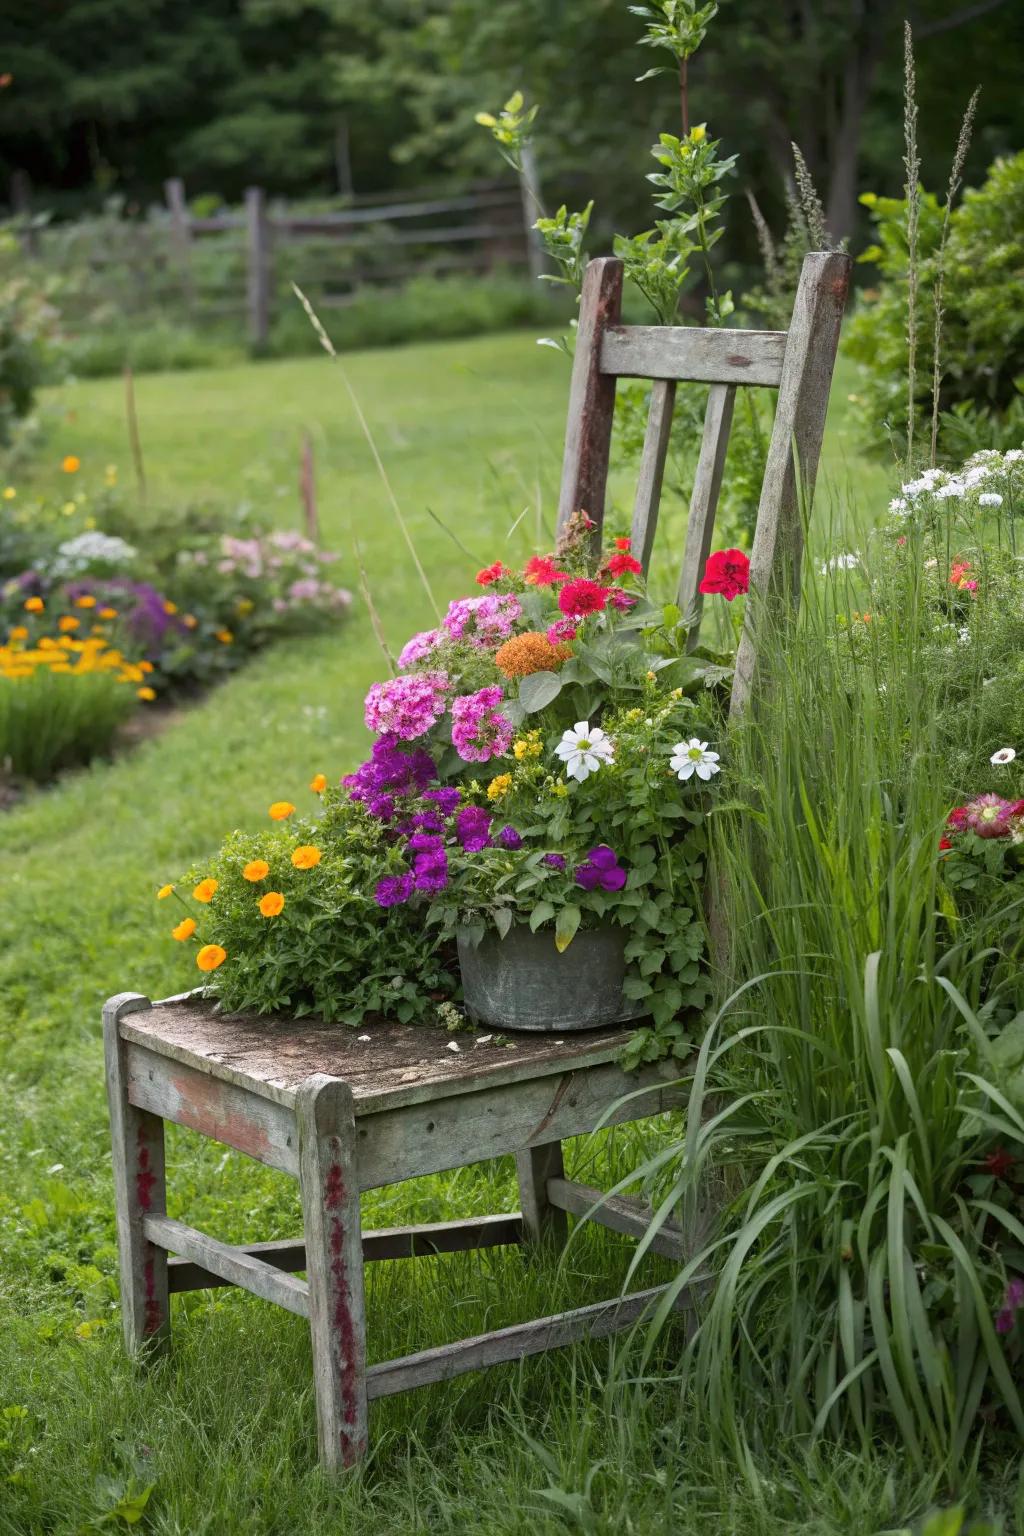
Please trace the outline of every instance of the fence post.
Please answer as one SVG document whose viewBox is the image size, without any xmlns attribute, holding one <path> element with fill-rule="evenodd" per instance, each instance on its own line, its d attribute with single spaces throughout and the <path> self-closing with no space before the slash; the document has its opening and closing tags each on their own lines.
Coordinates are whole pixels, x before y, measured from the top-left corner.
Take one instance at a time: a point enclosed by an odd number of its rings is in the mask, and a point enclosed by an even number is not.
<svg viewBox="0 0 1024 1536">
<path fill-rule="evenodd" d="M 191 225 L 187 205 L 183 179 L 175 177 L 166 180 L 164 184 L 165 197 L 171 218 L 171 244 L 181 281 L 183 294 L 189 309 L 194 306 L 195 293 L 191 265 Z"/>
<path fill-rule="evenodd" d="M 258 348 L 265 346 L 269 335 L 271 293 L 271 266 L 270 227 L 266 211 L 265 193 L 261 187 L 251 187 L 246 190 L 245 199 L 247 238 L 247 303 L 249 338 L 252 345 Z"/>
<path fill-rule="evenodd" d="M 521 155 L 520 190 L 521 195 L 528 264 L 531 278 L 538 279 L 545 270 L 545 252 L 539 232 L 533 228 L 534 222 L 544 215 L 535 155 L 532 144 L 527 142 L 522 146 Z"/>
</svg>

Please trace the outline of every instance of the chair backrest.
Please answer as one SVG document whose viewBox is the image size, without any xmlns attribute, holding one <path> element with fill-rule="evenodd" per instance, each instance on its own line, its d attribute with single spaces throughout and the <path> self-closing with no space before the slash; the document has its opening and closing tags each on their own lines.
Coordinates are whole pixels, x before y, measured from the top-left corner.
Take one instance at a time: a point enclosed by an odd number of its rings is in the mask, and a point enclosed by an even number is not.
<svg viewBox="0 0 1024 1536">
<path fill-rule="evenodd" d="M 570 396 L 558 519 L 560 528 L 575 511 L 583 509 L 597 524 L 594 543 L 598 545 L 603 520 L 617 377 L 652 379 L 650 407 L 633 511 L 633 549 L 647 570 L 655 535 L 677 383 L 686 381 L 710 384 L 700 452 L 692 494 L 677 600 L 684 614 L 694 617 L 687 641 L 691 650 L 698 644 L 701 602 L 698 586 L 710 551 L 737 386 L 771 386 L 779 391 L 753 541 L 750 576 L 755 601 L 747 603 L 732 692 L 731 712 L 740 713 L 750 698 L 757 666 L 759 608 L 772 595 L 796 602 L 802 548 L 801 495 L 810 505 L 852 262 L 844 252 L 818 252 L 805 256 L 788 332 L 712 328 L 626 326 L 620 325 L 623 266 L 617 258 L 599 258 L 589 262 L 583 285 Z"/>
</svg>

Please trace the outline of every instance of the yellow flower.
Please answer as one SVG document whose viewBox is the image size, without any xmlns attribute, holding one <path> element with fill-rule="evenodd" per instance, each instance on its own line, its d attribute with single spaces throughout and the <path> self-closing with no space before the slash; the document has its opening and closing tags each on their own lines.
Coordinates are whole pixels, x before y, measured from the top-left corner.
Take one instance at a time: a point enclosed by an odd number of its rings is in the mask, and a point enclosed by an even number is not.
<svg viewBox="0 0 1024 1536">
<path fill-rule="evenodd" d="M 700 124 L 695 126 L 690 130 L 689 137 L 690 141 L 695 144 L 703 141 L 706 137 L 706 125 Z"/>
<path fill-rule="evenodd" d="M 29 612 L 36 613 L 40 613 L 44 611 L 44 604 L 42 598 L 35 596 L 30 596 L 24 603 L 24 609 Z"/>
<path fill-rule="evenodd" d="M 255 604 L 251 599 L 245 598 L 240 598 L 236 604 L 236 610 L 240 616 L 246 616 L 253 611 Z"/>
<path fill-rule="evenodd" d="M 262 880 L 269 874 L 269 865 L 265 860 L 257 859 L 248 862 L 243 869 L 243 878 L 254 883 Z"/>
<path fill-rule="evenodd" d="M 193 890 L 192 894 L 194 899 L 205 904 L 210 902 L 218 887 L 218 880 L 208 877 L 200 881 Z"/>
<path fill-rule="evenodd" d="M 198 619 L 193 615 L 189 614 L 184 616 L 183 622 L 187 628 L 192 629 L 196 628 L 198 624 Z"/>
<path fill-rule="evenodd" d="M 508 792 L 512 783 L 512 778 L 510 774 L 506 773 L 498 775 L 489 782 L 487 790 L 487 798 L 495 802 Z"/>
<path fill-rule="evenodd" d="M 320 850 L 312 845 L 301 845 L 295 849 L 291 856 L 291 861 L 294 867 L 301 870 L 308 870 L 313 868 L 321 861 L 322 855 Z"/>
<path fill-rule="evenodd" d="M 61 510 L 62 510 L 63 515 L 71 517 L 77 509 L 77 504 L 73 499 L 64 503 Z"/>
<path fill-rule="evenodd" d="M 175 615 L 178 611 L 178 607 L 173 601 L 165 600 L 163 604 L 163 611 L 169 615 Z"/>
<path fill-rule="evenodd" d="M 537 757 L 541 754 L 542 748 L 539 731 L 534 730 L 519 738 L 513 743 L 513 752 L 516 759 L 520 761 L 530 757 Z"/>
<path fill-rule="evenodd" d="M 105 620 L 111 620 L 117 617 L 117 609 L 107 606 L 99 610 L 98 616 Z"/>
<path fill-rule="evenodd" d="M 295 812 L 295 807 L 291 802 L 281 800 L 273 803 L 269 808 L 269 816 L 273 819 L 278 821 L 286 819 Z"/>
<path fill-rule="evenodd" d="M 96 606 L 97 600 L 92 594 L 83 594 L 75 600 L 75 606 L 84 609 L 90 609 Z"/>
<path fill-rule="evenodd" d="M 3 491 L 3 498 L 7 500 L 11 500 L 15 498 L 17 494 L 15 488 L 11 486 L 6 486 Z"/>
<path fill-rule="evenodd" d="M 76 617 L 69 615 L 63 615 L 58 621 L 58 627 L 62 632 L 69 633 L 80 627 L 80 620 Z"/>
<path fill-rule="evenodd" d="M 328 782 L 326 776 L 322 773 L 317 773 L 311 781 L 309 787 L 314 793 L 321 794 L 325 791 Z"/>
<path fill-rule="evenodd" d="M 188 917 L 184 919 L 172 929 L 172 937 L 180 942 L 184 942 L 194 934 L 197 925 L 195 919 Z"/>
<path fill-rule="evenodd" d="M 201 947 L 197 954 L 196 959 L 197 966 L 204 972 L 209 972 L 218 968 L 227 958 L 227 953 L 221 946 L 214 944 L 209 944 Z"/>
<path fill-rule="evenodd" d="M 105 467 L 104 475 L 105 481 L 108 486 L 112 486 L 116 484 L 117 478 L 117 465 L 110 464 Z"/>
<path fill-rule="evenodd" d="M 9 633 L 9 640 L 12 642 L 19 642 L 28 639 L 28 629 L 24 626 L 14 626 Z"/>
<path fill-rule="evenodd" d="M 227 645 L 232 643 L 234 638 L 233 634 L 230 630 L 225 628 L 215 632 L 215 638 L 221 643 Z"/>
<path fill-rule="evenodd" d="M 561 797 L 565 797 L 568 793 L 568 788 L 564 783 L 558 782 L 551 786 L 551 793 L 556 796 Z"/>
<path fill-rule="evenodd" d="M 170 896 L 174 889 L 173 884 L 165 884 L 157 891 L 157 900 L 163 900 Z"/>
<path fill-rule="evenodd" d="M 285 904 L 285 896 L 279 892 L 269 892 L 259 901 L 259 910 L 266 919 L 279 915 Z"/>
<path fill-rule="evenodd" d="M 62 469 L 66 474 L 75 474 L 80 469 L 80 459 L 74 455 L 66 455 L 62 462 Z"/>
<path fill-rule="evenodd" d="M 141 701 L 151 701 L 156 699 L 156 691 L 150 686 L 137 687 L 136 694 Z"/>
</svg>

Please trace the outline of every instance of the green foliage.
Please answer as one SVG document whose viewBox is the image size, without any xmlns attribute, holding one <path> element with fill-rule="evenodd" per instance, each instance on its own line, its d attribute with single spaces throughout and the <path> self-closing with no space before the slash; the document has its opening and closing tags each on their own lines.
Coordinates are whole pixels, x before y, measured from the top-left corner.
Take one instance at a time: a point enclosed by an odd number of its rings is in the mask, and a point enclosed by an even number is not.
<svg viewBox="0 0 1024 1536">
<path fill-rule="evenodd" d="M 101 672 L 68 672 L 55 674 L 45 667 L 35 667 L 28 677 L 7 666 L 0 668 L 0 769 L 37 782 L 44 782 L 62 770 L 81 766 L 111 750 L 119 728 L 137 706 L 134 690 L 114 676 Z"/>
<path fill-rule="evenodd" d="M 629 11 L 645 21 L 645 34 L 640 40 L 641 46 L 666 51 L 681 65 L 694 54 L 705 38 L 708 26 L 718 12 L 718 5 L 714 1 L 699 8 L 696 0 L 656 0 L 653 4 L 631 5 Z M 655 67 L 639 78 L 644 79 L 675 71 L 665 67 Z"/>
<path fill-rule="evenodd" d="M 942 348 L 940 406 L 947 414 L 967 405 L 957 419 L 947 448 L 950 415 L 943 416 L 941 444 L 949 456 L 992 444 L 984 440 L 966 441 L 972 412 L 990 412 L 995 418 L 1017 408 L 1015 380 L 1024 372 L 1024 158 L 1023 152 L 994 162 L 982 187 L 966 189 L 962 203 L 953 208 L 944 260 L 946 282 Z M 857 405 L 865 441 L 877 441 L 881 425 L 897 441 L 905 432 L 907 411 L 905 403 L 907 270 L 906 206 L 903 200 L 866 195 L 860 200 L 871 210 L 877 239 L 859 258 L 875 264 L 882 280 L 877 290 L 866 292 L 847 330 L 846 351 L 861 365 L 862 383 Z M 918 341 L 917 403 L 922 423 L 930 412 L 933 347 L 933 290 L 937 278 L 942 212 L 935 196 L 925 193 L 920 202 L 918 300 L 916 322 Z"/>
<path fill-rule="evenodd" d="M 31 411 L 38 387 L 58 371 L 58 313 L 47 284 L 40 282 L 37 275 L 27 273 L 19 259 L 17 241 L 9 229 L 0 228 L 0 449 L 10 446 L 18 425 Z"/>
</svg>

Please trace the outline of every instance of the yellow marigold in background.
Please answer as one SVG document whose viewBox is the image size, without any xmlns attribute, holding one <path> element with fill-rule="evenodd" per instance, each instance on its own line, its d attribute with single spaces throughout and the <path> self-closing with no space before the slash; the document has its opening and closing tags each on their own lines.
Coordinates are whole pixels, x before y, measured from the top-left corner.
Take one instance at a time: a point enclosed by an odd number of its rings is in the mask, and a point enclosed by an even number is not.
<svg viewBox="0 0 1024 1536">
<path fill-rule="evenodd" d="M 495 664 L 506 677 L 524 677 L 542 671 L 556 671 L 572 653 L 571 646 L 563 642 L 552 646 L 545 634 L 538 632 L 525 632 L 506 641 L 495 654 Z"/>
<path fill-rule="evenodd" d="M 257 859 L 248 862 L 244 867 L 242 873 L 245 880 L 254 883 L 262 880 L 269 874 L 269 865 L 265 860 Z"/>
<path fill-rule="evenodd" d="M 512 779 L 510 774 L 506 773 L 498 775 L 490 781 L 487 790 L 488 799 L 495 801 L 501 798 L 511 787 Z"/>
<path fill-rule="evenodd" d="M 28 631 L 26 627 L 22 626 L 14 626 L 9 633 L 9 640 L 12 642 L 19 642 L 28 639 Z"/>
<path fill-rule="evenodd" d="M 266 919 L 279 915 L 285 904 L 285 896 L 279 892 L 269 892 L 259 901 L 259 910 Z"/>
<path fill-rule="evenodd" d="M 218 889 L 218 881 L 208 877 L 200 881 L 193 890 L 192 894 L 194 899 L 203 903 L 209 903 Z"/>
<path fill-rule="evenodd" d="M 194 934 L 197 925 L 195 920 L 191 917 L 187 917 L 178 924 L 171 930 L 173 938 L 179 942 L 183 942 L 187 940 Z"/>
<path fill-rule="evenodd" d="M 234 639 L 233 633 L 228 629 L 223 629 L 215 632 L 215 638 L 221 643 L 227 645 L 232 643 Z"/>
<path fill-rule="evenodd" d="M 192 629 L 196 628 L 198 625 L 198 619 L 193 615 L 189 614 L 184 616 L 183 622 L 187 628 Z"/>
<path fill-rule="evenodd" d="M 65 473 L 70 474 L 76 473 L 80 467 L 80 459 L 74 455 L 66 455 L 62 462 L 62 469 Z"/>
<path fill-rule="evenodd" d="M 303 845 L 296 848 L 291 856 L 291 861 L 294 867 L 301 870 L 313 869 L 321 860 L 322 854 L 318 848 L 312 845 Z"/>
<path fill-rule="evenodd" d="M 158 900 L 163 900 L 170 896 L 174 889 L 173 884 L 165 884 L 157 891 L 156 895 Z"/>
<path fill-rule="evenodd" d="M 246 616 L 254 610 L 255 604 L 251 599 L 245 598 L 239 598 L 236 603 L 236 610 L 240 616 Z"/>
<path fill-rule="evenodd" d="M 13 500 L 16 496 L 16 489 L 11 486 L 4 487 L 3 496 L 4 500 Z"/>
<path fill-rule="evenodd" d="M 150 686 L 143 686 L 136 689 L 136 696 L 141 700 L 147 702 L 155 700 L 157 696 L 155 690 Z"/>
<path fill-rule="evenodd" d="M 163 603 L 163 611 L 168 615 L 174 616 L 178 611 L 178 606 L 172 601 L 166 599 Z"/>
<path fill-rule="evenodd" d="M 69 633 L 80 627 L 80 620 L 76 617 L 69 615 L 63 615 L 58 621 L 58 627 L 62 632 Z"/>
<path fill-rule="evenodd" d="M 326 790 L 328 781 L 326 776 L 322 773 L 318 773 L 313 778 L 310 783 L 309 787 L 314 793 L 321 794 Z"/>
<path fill-rule="evenodd" d="M 90 609 L 96 606 L 97 600 L 92 594 L 83 594 L 75 600 L 75 606 L 84 609 Z"/>
<path fill-rule="evenodd" d="M 42 598 L 36 596 L 32 596 L 24 601 L 24 609 L 29 612 L 34 613 L 40 613 L 44 611 L 44 604 Z"/>
<path fill-rule="evenodd" d="M 269 808 L 268 814 L 272 819 L 280 821 L 286 819 L 293 814 L 295 810 L 295 806 L 290 802 L 282 800 L 273 803 Z"/>
<path fill-rule="evenodd" d="M 223 947 L 215 944 L 210 944 L 202 946 L 196 956 L 196 964 L 203 972 L 209 972 L 218 968 L 227 958 L 227 954 Z"/>
<path fill-rule="evenodd" d="M 117 617 L 117 609 L 108 606 L 99 610 L 98 616 L 103 619 L 107 620 L 111 620 Z"/>
</svg>

